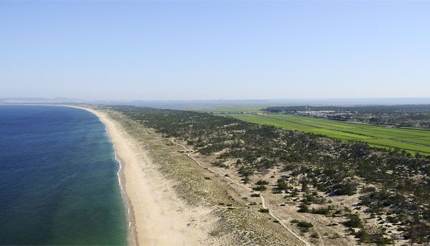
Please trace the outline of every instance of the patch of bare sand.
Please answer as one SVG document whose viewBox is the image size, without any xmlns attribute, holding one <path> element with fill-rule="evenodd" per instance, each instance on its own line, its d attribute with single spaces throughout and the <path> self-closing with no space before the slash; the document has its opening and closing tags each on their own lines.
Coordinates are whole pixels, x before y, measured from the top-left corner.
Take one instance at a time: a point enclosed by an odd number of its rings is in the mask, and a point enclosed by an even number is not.
<svg viewBox="0 0 430 246">
<path fill-rule="evenodd" d="M 216 244 L 209 235 L 216 218 L 210 215 L 211 211 L 209 208 L 199 207 L 192 207 L 184 203 L 176 194 L 173 188 L 173 184 L 168 180 L 159 172 L 157 167 L 133 138 L 126 133 L 119 123 L 113 120 L 106 113 L 87 108 L 83 108 L 93 113 L 104 123 L 115 149 L 116 155 L 122 165 L 121 178 L 121 182 L 128 199 L 128 204 L 131 211 L 129 218 L 131 222 L 131 235 L 130 244 L 141 245 L 155 245 L 159 246 L 168 245 L 205 245 L 209 243 L 212 245 Z"/>
</svg>

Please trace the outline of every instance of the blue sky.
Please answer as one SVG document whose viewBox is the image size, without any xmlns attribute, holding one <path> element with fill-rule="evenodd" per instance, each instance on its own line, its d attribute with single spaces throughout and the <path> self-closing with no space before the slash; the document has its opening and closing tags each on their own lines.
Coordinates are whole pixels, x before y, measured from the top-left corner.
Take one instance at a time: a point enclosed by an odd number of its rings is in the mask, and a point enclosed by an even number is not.
<svg viewBox="0 0 430 246">
<path fill-rule="evenodd" d="M 0 97 L 69 97 L 87 99 L 110 99 L 114 100 L 135 99 L 236 99 L 411 97 L 430 97 L 430 1 L 375 1 L 371 0 L 349 1 L 261 1 L 255 0 L 207 1 L 110 1 L 96 0 L 8 1 L 0 0 Z"/>
</svg>

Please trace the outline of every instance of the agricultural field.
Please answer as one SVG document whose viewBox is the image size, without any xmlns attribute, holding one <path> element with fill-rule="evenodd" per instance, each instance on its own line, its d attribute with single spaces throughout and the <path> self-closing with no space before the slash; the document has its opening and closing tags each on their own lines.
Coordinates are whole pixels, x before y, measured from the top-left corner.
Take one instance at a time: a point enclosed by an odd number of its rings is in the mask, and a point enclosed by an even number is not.
<svg viewBox="0 0 430 246">
<path fill-rule="evenodd" d="M 311 117 L 293 115 L 279 114 L 256 114 L 248 113 L 246 114 L 228 114 L 228 116 L 248 122 L 273 126 L 290 130 L 294 130 L 317 134 L 344 140 L 361 141 L 369 143 L 371 146 L 387 148 L 397 148 L 406 150 L 412 153 L 418 152 L 424 154 L 430 154 L 430 130 L 417 129 L 411 128 L 390 128 L 357 123 L 349 123 Z"/>
</svg>

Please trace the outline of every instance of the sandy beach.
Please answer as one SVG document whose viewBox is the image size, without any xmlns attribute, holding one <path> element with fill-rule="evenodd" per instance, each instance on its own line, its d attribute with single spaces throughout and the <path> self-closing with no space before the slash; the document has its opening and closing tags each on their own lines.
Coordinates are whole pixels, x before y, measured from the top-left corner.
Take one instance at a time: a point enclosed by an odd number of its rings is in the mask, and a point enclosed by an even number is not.
<svg viewBox="0 0 430 246">
<path fill-rule="evenodd" d="M 95 114 L 105 126 L 113 144 L 117 159 L 121 164 L 120 179 L 120 183 L 125 193 L 129 210 L 130 233 L 129 238 L 129 245 L 202 245 L 207 240 L 210 229 L 210 225 L 206 225 L 203 221 L 200 227 L 189 227 L 190 223 L 206 218 L 207 222 L 211 210 L 199 207 L 192 207 L 186 204 L 178 197 L 173 189 L 173 184 L 161 175 L 152 161 L 135 140 L 126 133 L 119 123 L 111 119 L 106 113 L 88 108 L 80 108 Z"/>
<path fill-rule="evenodd" d="M 198 155 L 191 155 L 192 151 L 186 148 L 180 143 L 163 137 L 130 118 L 120 112 L 106 108 L 101 109 L 83 106 L 74 108 L 86 110 L 96 115 L 105 126 L 114 148 L 116 157 L 120 164 L 119 180 L 122 191 L 123 199 L 128 209 L 129 232 L 128 239 L 129 245 L 224 245 L 308 245 L 308 243 L 296 235 L 288 228 L 283 227 L 279 222 L 273 223 L 278 219 L 265 213 L 261 213 L 258 206 L 250 206 L 249 201 L 252 197 L 245 197 L 250 191 L 248 186 L 245 191 L 242 185 L 236 186 L 240 178 L 233 183 L 231 177 L 235 175 L 232 171 L 226 176 L 225 170 L 214 171 L 210 164 L 211 160 L 203 158 L 202 162 L 196 159 Z"/>
</svg>

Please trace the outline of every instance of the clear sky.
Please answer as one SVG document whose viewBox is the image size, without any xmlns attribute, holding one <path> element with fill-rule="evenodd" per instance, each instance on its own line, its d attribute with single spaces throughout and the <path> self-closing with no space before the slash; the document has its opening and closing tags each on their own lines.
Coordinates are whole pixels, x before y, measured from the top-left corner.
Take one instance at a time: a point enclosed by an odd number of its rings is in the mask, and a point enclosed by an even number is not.
<svg viewBox="0 0 430 246">
<path fill-rule="evenodd" d="M 287 98 L 354 98 L 377 97 L 430 97 L 430 1 L 371 0 L 307 1 L 210 0 L 194 1 L 146 1 L 60 0 L 44 1 L 0 0 L 0 97 L 67 97 L 87 99 L 248 99 Z"/>
</svg>

